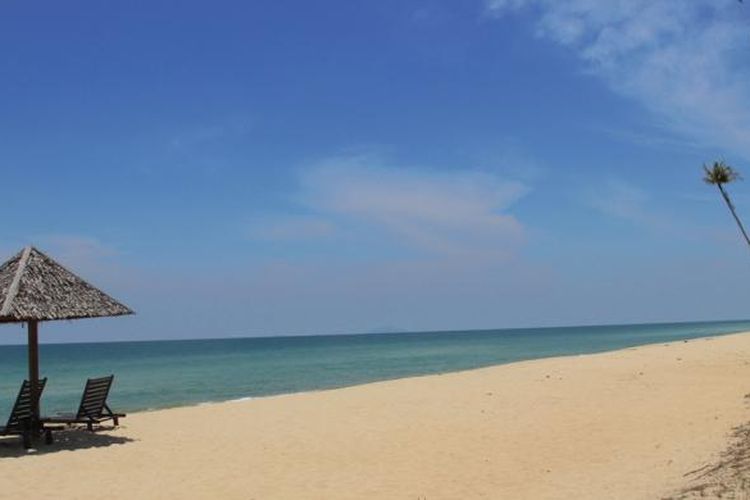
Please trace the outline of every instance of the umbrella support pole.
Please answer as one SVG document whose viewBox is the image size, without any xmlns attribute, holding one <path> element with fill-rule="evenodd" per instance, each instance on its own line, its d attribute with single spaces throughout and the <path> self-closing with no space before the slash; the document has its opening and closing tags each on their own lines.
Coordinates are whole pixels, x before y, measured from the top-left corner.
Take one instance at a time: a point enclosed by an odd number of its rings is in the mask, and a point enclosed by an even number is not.
<svg viewBox="0 0 750 500">
<path fill-rule="evenodd" d="M 38 321 L 28 321 L 28 351 L 29 357 L 28 361 L 29 371 L 29 379 L 31 395 L 32 409 L 32 416 L 31 427 L 34 434 L 38 431 L 40 415 L 40 407 L 38 395 L 39 367 L 38 344 Z"/>
</svg>

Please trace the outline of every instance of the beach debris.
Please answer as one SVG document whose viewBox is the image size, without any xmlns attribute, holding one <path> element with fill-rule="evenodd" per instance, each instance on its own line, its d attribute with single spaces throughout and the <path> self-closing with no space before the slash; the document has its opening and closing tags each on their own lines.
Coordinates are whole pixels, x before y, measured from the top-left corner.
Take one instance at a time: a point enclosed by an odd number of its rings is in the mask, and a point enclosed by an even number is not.
<svg viewBox="0 0 750 500">
<path fill-rule="evenodd" d="M 721 454 L 716 462 L 707 464 L 684 474 L 685 478 L 691 478 L 691 484 L 663 500 L 688 500 L 696 498 L 712 498 L 725 499 L 746 498 L 750 497 L 750 422 L 734 429 L 729 446 Z"/>
</svg>

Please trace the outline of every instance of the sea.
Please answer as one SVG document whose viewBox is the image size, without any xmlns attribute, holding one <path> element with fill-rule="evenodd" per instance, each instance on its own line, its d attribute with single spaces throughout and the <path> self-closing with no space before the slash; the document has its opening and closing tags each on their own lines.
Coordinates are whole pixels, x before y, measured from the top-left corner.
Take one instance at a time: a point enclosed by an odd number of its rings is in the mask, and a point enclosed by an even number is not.
<svg viewBox="0 0 750 500">
<path fill-rule="evenodd" d="M 42 399 L 42 414 L 76 411 L 86 378 L 114 374 L 115 380 L 110 397 L 110 406 L 117 411 L 129 412 L 263 397 L 289 393 L 322 390 L 406 377 L 452 372 L 533 359 L 601 352 L 642 345 L 721 335 L 750 330 L 749 321 L 740 321 L 486 330 L 247 338 L 59 344 L 40 344 L 40 375 L 49 378 Z M 0 346 L 0 426 L 9 413 L 21 383 L 27 372 L 27 346 Z"/>
</svg>

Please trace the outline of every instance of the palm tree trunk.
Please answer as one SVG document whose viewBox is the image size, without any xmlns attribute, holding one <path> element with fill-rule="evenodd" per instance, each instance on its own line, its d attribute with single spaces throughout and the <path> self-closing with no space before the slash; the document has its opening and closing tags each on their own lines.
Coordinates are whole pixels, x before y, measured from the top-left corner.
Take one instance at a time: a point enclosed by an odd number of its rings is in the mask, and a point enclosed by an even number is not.
<svg viewBox="0 0 750 500">
<path fill-rule="evenodd" d="M 735 208 L 728 195 L 721 184 L 717 184 L 717 185 L 727 205 L 748 245 L 750 247 L 750 238 L 747 233 L 741 221 L 736 212 Z"/>
</svg>

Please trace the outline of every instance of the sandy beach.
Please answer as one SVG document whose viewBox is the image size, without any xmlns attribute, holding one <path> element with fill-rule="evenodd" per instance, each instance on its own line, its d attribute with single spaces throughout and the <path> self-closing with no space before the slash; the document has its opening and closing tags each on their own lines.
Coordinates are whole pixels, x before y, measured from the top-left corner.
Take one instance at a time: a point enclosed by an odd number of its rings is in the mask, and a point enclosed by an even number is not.
<svg viewBox="0 0 750 500">
<path fill-rule="evenodd" d="M 600 354 L 546 359 L 449 374 L 404 379 L 340 389 L 131 414 L 116 431 L 58 433 L 57 444 L 26 454 L 14 438 L 0 442 L 0 498 L 164 498 L 321 499 L 592 498 L 654 499 L 672 496 L 692 484 L 688 473 L 714 463 L 729 445 L 732 430 L 750 419 L 746 396 L 750 391 L 750 333 L 654 345 Z"/>
</svg>

